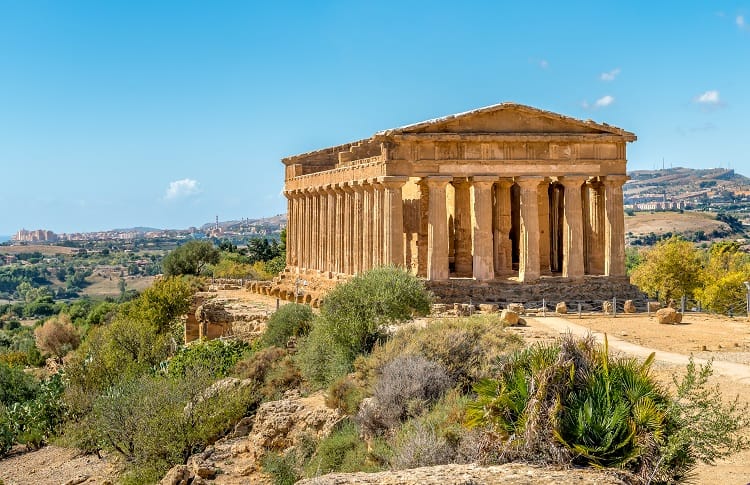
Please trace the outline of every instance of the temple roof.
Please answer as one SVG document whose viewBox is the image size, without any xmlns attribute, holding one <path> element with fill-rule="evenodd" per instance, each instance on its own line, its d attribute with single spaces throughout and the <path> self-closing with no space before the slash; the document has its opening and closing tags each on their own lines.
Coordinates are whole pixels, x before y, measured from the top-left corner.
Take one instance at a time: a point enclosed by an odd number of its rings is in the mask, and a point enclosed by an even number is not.
<svg viewBox="0 0 750 485">
<path fill-rule="evenodd" d="M 609 134 L 622 136 L 628 141 L 635 141 L 635 134 L 605 123 L 598 123 L 591 120 L 581 120 L 556 113 L 512 102 L 506 102 L 465 112 L 424 121 L 378 132 L 375 136 L 389 136 L 401 134 L 422 133 L 549 133 Z"/>
</svg>

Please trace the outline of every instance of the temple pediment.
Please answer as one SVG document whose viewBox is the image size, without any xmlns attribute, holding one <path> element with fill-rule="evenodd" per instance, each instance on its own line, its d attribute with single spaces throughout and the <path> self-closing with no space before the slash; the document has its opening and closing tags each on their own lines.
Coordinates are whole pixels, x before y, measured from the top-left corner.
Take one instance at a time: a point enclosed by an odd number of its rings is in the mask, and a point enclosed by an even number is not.
<svg viewBox="0 0 750 485">
<path fill-rule="evenodd" d="M 470 111 L 383 131 L 377 134 L 386 136 L 416 134 L 503 134 L 586 135 L 612 135 L 621 136 L 628 142 L 636 139 L 634 134 L 613 126 L 602 124 L 589 120 L 580 120 L 555 113 L 515 103 L 503 103 Z"/>
</svg>

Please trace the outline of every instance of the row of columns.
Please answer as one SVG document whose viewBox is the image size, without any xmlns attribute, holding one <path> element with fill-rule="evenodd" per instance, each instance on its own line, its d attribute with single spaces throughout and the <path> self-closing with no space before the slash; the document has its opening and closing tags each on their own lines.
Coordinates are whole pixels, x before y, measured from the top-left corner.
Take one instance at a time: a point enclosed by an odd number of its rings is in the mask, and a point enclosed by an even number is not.
<svg viewBox="0 0 750 485">
<path fill-rule="evenodd" d="M 356 274 L 378 266 L 389 265 L 402 266 L 404 261 L 404 243 L 402 187 L 409 178 L 403 177 L 385 176 L 374 179 L 347 182 L 297 190 L 287 191 L 289 221 L 287 235 L 287 266 L 303 269 L 349 274 Z"/>
<path fill-rule="evenodd" d="M 551 179 L 529 176 L 502 178 L 490 175 L 456 179 L 452 176 L 437 175 L 422 178 L 421 182 L 426 187 L 427 227 L 426 277 L 430 280 L 445 280 L 450 277 L 449 252 L 453 252 L 456 272 L 470 268 L 471 276 L 478 281 L 513 274 L 513 251 L 510 236 L 513 226 L 511 189 L 516 184 L 519 192 L 518 219 L 518 280 L 525 282 L 535 282 L 549 267 L 549 220 L 547 190 Z M 356 274 L 374 267 L 391 264 L 401 267 L 405 262 L 402 188 L 409 178 L 388 176 L 360 181 L 353 181 L 285 192 L 288 198 L 287 266 L 345 274 Z M 624 227 L 622 187 L 626 176 L 600 177 L 601 181 L 583 176 L 556 177 L 563 188 L 562 245 L 562 277 L 580 279 L 585 273 L 624 277 Z M 454 241 L 449 241 L 447 196 L 446 189 L 450 182 L 455 188 L 454 228 L 460 232 Z"/>
</svg>

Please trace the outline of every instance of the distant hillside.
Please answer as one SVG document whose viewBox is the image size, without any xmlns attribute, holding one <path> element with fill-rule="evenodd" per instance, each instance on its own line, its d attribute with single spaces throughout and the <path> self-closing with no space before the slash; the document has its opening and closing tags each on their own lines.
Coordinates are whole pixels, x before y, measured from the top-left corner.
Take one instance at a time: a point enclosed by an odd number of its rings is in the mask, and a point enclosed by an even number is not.
<svg viewBox="0 0 750 485">
<path fill-rule="evenodd" d="M 252 227 L 266 226 L 272 230 L 279 230 L 288 223 L 286 214 L 279 214 L 270 217 L 255 219 L 248 219 L 224 221 L 219 221 L 218 226 L 225 231 L 235 231 Z M 203 225 L 199 228 L 203 231 L 208 231 L 216 227 L 216 222 L 210 222 Z"/>
<path fill-rule="evenodd" d="M 703 191 L 710 189 L 722 189 L 736 191 L 745 191 L 750 190 L 750 178 L 737 173 L 732 169 L 715 168 L 711 169 L 696 169 L 678 167 L 662 170 L 638 170 L 627 173 L 631 179 L 625 186 L 626 195 L 634 195 L 657 190 L 661 193 L 674 194 Z"/>
</svg>

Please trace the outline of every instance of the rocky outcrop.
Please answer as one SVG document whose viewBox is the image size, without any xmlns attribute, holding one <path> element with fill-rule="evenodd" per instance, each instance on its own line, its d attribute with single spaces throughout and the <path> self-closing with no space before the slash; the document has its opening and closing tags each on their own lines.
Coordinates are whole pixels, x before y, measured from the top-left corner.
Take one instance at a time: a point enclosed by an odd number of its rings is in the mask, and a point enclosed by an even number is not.
<svg viewBox="0 0 750 485">
<path fill-rule="evenodd" d="M 502 465 L 484 467 L 477 465 L 444 465 L 403 470 L 374 473 L 329 474 L 316 478 L 298 481 L 296 485 L 346 485 L 350 484 L 379 485 L 551 485 L 574 483 L 578 485 L 626 485 L 625 481 L 611 473 L 592 469 L 555 469 L 517 463 L 510 463 Z"/>
<path fill-rule="evenodd" d="M 634 303 L 633 300 L 625 300 L 623 309 L 624 313 L 630 313 L 628 314 L 636 313 L 636 308 Z"/>
<path fill-rule="evenodd" d="M 204 294 L 198 294 L 196 298 L 196 308 L 193 314 L 188 316 L 186 323 L 185 338 L 187 342 L 201 338 L 212 339 L 224 336 L 236 336 L 244 340 L 252 340 L 261 334 L 265 327 L 265 323 L 269 316 L 269 312 L 239 298 L 215 297 L 208 297 Z"/>
<path fill-rule="evenodd" d="M 509 309 L 504 309 L 501 313 L 500 318 L 500 322 L 504 325 L 518 325 L 520 318 L 518 313 Z"/>
<path fill-rule="evenodd" d="M 567 306 L 565 302 L 560 302 L 556 304 L 556 306 L 555 310 L 557 314 L 567 314 L 568 310 Z"/>
<path fill-rule="evenodd" d="M 296 446 L 307 436 L 317 439 L 327 436 L 342 416 L 339 411 L 325 406 L 324 392 L 319 392 L 307 397 L 301 397 L 295 392 L 290 392 L 284 399 L 262 404 L 253 418 L 243 418 L 235 427 L 234 432 L 200 453 L 189 457 L 187 464 L 173 467 L 160 483 L 164 485 L 199 484 L 205 483 L 226 484 L 271 484 L 271 480 L 261 472 L 261 460 L 267 451 L 281 451 Z"/>
<path fill-rule="evenodd" d="M 681 323 L 682 319 L 682 313 L 678 312 L 673 308 L 667 307 L 669 308 L 663 308 L 656 311 L 656 316 L 658 323 L 663 324 L 677 324 Z"/>
</svg>

